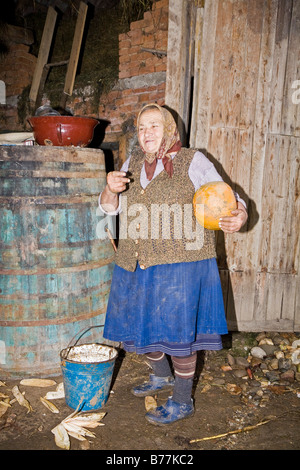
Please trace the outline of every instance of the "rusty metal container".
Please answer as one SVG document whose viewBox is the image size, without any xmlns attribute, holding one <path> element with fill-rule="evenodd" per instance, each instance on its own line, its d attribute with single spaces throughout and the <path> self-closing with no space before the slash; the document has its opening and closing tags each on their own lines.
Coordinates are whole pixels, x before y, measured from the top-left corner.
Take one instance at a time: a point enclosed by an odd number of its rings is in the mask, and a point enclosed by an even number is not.
<svg viewBox="0 0 300 470">
<path fill-rule="evenodd" d="M 113 251 L 110 241 L 97 238 L 96 229 L 99 220 L 98 197 L 107 182 L 103 151 L 96 149 L 53 147 L 0 146 L 0 372 L 1 378 L 15 378 L 25 376 L 46 376 L 60 374 L 60 352 L 77 332 L 92 325 L 103 325 L 113 266 Z M 102 331 L 96 328 L 92 340 L 102 340 Z"/>
</svg>

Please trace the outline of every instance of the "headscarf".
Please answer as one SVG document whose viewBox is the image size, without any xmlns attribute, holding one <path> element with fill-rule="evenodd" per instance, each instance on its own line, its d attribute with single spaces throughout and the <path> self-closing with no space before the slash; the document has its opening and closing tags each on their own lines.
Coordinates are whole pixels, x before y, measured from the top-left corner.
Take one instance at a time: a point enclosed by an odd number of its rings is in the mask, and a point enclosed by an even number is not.
<svg viewBox="0 0 300 470">
<path fill-rule="evenodd" d="M 138 116 L 137 121 L 137 128 L 139 128 L 140 115 L 149 107 L 156 107 L 161 112 L 164 128 L 162 140 L 159 148 L 156 153 L 147 153 L 143 148 L 140 142 L 139 142 L 142 149 L 145 154 L 145 170 L 148 180 L 152 179 L 157 163 L 157 159 L 162 159 L 163 165 L 165 170 L 171 179 L 173 172 L 173 165 L 171 153 L 176 152 L 182 147 L 178 129 L 175 121 L 171 113 L 165 108 L 161 107 L 155 103 L 150 103 L 143 107 Z"/>
</svg>

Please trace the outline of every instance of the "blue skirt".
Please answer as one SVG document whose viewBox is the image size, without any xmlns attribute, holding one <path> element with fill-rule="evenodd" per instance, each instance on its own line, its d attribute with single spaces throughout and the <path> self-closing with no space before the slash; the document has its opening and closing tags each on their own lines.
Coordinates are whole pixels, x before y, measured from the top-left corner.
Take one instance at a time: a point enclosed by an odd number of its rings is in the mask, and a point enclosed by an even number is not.
<svg viewBox="0 0 300 470">
<path fill-rule="evenodd" d="M 137 265 L 135 272 L 129 272 L 118 266 L 114 267 L 111 289 L 107 309 L 105 325 L 103 334 L 105 338 L 113 341 L 122 342 L 125 350 L 142 354 L 149 352 L 161 351 L 174 356 L 184 356 L 201 349 L 210 350 L 217 350 L 222 348 L 221 335 L 228 333 L 225 315 L 221 285 L 216 259 L 213 258 L 195 262 L 168 264 L 154 266 L 143 270 Z"/>
</svg>

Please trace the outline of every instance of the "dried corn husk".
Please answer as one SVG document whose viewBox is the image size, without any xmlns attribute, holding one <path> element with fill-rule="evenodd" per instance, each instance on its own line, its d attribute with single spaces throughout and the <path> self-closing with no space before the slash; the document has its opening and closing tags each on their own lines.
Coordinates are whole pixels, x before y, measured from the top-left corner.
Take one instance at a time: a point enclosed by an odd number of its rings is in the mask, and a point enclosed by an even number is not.
<svg viewBox="0 0 300 470">
<path fill-rule="evenodd" d="M 0 404 L 0 418 L 6 413 L 7 409 L 7 407 L 3 406 Z"/>
<path fill-rule="evenodd" d="M 19 386 L 15 386 L 12 388 L 12 392 L 14 396 L 20 405 L 26 407 L 28 411 L 26 412 L 28 413 L 32 411 L 33 411 L 33 409 L 28 400 L 23 396 L 18 387 Z"/>
<path fill-rule="evenodd" d="M 4 399 L 0 401 L 0 404 L 5 406 L 7 407 L 11 407 L 11 404 L 9 402 L 9 398 L 4 398 Z"/>
<path fill-rule="evenodd" d="M 96 437 L 96 435 L 92 432 L 85 428 L 94 428 L 105 424 L 98 422 L 105 416 L 106 412 L 98 413 L 94 413 L 86 414 L 82 415 L 78 414 L 78 410 L 76 410 L 65 418 L 60 424 L 68 435 L 77 439 L 81 441 L 86 441 L 85 436 L 92 437 Z M 57 441 L 59 446 L 61 447 L 61 440 L 58 435 Z M 58 434 L 57 427 L 52 430 L 53 434 Z"/>
<path fill-rule="evenodd" d="M 99 421 L 104 417 L 106 413 L 104 412 L 102 413 L 94 413 L 87 415 L 76 416 L 72 418 L 71 419 L 72 423 L 76 424 L 78 426 L 83 426 L 91 428 L 94 428 L 100 426 L 104 426 L 104 423 L 100 423 Z M 68 421 L 67 419 L 65 422 Z"/>
<path fill-rule="evenodd" d="M 22 379 L 20 382 L 20 384 L 25 386 L 42 387 L 48 387 L 56 385 L 56 383 L 54 380 L 46 379 L 30 378 L 28 379 Z"/>
<path fill-rule="evenodd" d="M 145 399 L 145 407 L 147 412 L 152 410 L 156 408 L 157 408 L 157 402 L 154 397 L 150 396 L 146 396 Z"/>
<path fill-rule="evenodd" d="M 48 393 L 45 396 L 46 399 L 55 399 L 64 398 L 65 396 L 64 390 L 64 386 L 63 382 L 59 384 L 58 384 L 55 391 L 46 392 Z"/>
<path fill-rule="evenodd" d="M 45 407 L 49 409 L 52 413 L 59 413 L 59 411 L 57 407 L 52 403 L 48 400 L 46 398 L 40 397 L 40 401 L 43 403 Z"/>
<path fill-rule="evenodd" d="M 61 423 L 51 430 L 55 437 L 55 442 L 57 446 L 63 449 L 69 450 L 70 448 L 70 441 L 68 433 L 63 425 Z"/>
<path fill-rule="evenodd" d="M 87 439 L 82 435 L 77 432 L 69 430 L 67 431 L 69 435 L 69 436 L 73 437 L 78 440 L 81 441 L 87 441 Z"/>
<path fill-rule="evenodd" d="M 3 400 L 1 401 L 0 402 L 0 417 L 4 415 L 8 408 L 8 407 L 12 406 L 10 404 Z"/>
<path fill-rule="evenodd" d="M 66 430 L 72 432 L 81 436 L 84 436 L 95 437 L 95 434 L 81 426 L 79 426 L 71 422 L 64 422 L 62 423 Z"/>
</svg>

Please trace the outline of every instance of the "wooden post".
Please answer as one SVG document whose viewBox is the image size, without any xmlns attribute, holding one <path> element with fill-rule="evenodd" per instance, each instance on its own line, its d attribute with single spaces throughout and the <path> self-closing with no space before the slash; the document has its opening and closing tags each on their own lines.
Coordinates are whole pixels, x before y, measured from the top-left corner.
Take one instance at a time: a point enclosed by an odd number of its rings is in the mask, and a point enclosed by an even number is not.
<svg viewBox="0 0 300 470">
<path fill-rule="evenodd" d="M 44 67 L 48 60 L 53 34 L 57 16 L 57 12 L 51 7 L 49 7 L 48 10 L 40 47 L 36 67 L 34 72 L 32 84 L 29 96 L 29 99 L 35 103 L 38 93 L 41 79 L 43 73 Z"/>
<path fill-rule="evenodd" d="M 75 78 L 76 73 L 83 34 L 85 23 L 88 6 L 84 3 L 80 1 L 80 5 L 73 41 L 72 48 L 69 61 L 67 72 L 65 80 L 64 93 L 70 96 L 72 95 Z"/>
<path fill-rule="evenodd" d="M 187 0 L 173 0 L 169 6 L 168 41 L 166 86 L 165 101 L 166 105 L 178 115 L 177 123 L 183 145 L 187 145 L 189 126 L 190 102 L 191 98 L 194 55 L 195 10 L 195 5 Z"/>
</svg>

